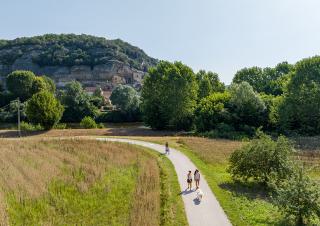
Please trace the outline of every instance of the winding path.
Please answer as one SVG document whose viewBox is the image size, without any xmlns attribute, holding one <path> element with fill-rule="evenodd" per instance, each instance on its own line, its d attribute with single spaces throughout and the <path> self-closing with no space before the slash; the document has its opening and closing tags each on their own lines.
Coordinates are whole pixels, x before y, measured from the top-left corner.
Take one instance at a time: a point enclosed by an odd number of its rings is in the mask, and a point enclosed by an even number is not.
<svg viewBox="0 0 320 226">
<path fill-rule="evenodd" d="M 190 159 L 176 149 L 170 148 L 170 153 L 168 157 L 174 165 L 178 178 L 179 183 L 181 188 L 181 193 L 184 204 L 188 222 L 190 226 L 230 226 L 231 224 L 227 217 L 213 193 L 209 187 L 203 175 L 200 182 L 200 187 L 204 194 L 203 200 L 199 204 L 196 200 L 196 195 L 194 191 L 186 191 L 187 184 L 186 183 L 186 176 L 189 169 L 193 171 L 197 168 L 190 160 Z M 127 139 L 111 138 L 95 138 L 101 141 L 120 142 L 132 144 L 141 146 L 149 148 L 161 153 L 164 153 L 164 146 L 148 142 Z"/>
</svg>

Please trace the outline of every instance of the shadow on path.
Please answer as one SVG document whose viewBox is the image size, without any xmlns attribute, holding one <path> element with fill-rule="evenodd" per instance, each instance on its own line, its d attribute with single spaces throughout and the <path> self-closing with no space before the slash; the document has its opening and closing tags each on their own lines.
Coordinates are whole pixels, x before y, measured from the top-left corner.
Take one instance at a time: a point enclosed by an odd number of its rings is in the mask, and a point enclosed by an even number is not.
<svg viewBox="0 0 320 226">
<path fill-rule="evenodd" d="M 199 205 L 201 203 L 198 198 L 194 198 L 196 199 L 193 199 L 193 201 L 195 205 Z"/>
<path fill-rule="evenodd" d="M 190 190 L 186 189 L 185 190 L 180 192 L 178 195 L 187 195 L 194 192 L 194 190 Z"/>
</svg>

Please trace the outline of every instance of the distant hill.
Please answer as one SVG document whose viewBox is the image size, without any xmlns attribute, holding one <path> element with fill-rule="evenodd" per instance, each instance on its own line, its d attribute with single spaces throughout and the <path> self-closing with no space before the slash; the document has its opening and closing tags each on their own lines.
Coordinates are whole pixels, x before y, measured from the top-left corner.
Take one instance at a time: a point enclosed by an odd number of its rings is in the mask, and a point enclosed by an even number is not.
<svg viewBox="0 0 320 226">
<path fill-rule="evenodd" d="M 59 35 L 53 34 L 26 38 L 25 37 L 12 40 L 0 40 L 0 75 L 2 78 L 12 71 L 17 70 L 30 70 L 39 75 L 45 74 L 52 77 L 59 85 L 71 80 L 75 79 L 85 83 L 105 82 L 112 83 L 139 83 L 148 68 L 157 64 L 157 60 L 148 56 L 144 51 L 125 42 L 119 39 L 113 40 L 108 40 L 104 38 L 87 35 L 63 34 Z M 95 84 L 86 84 L 90 86 Z"/>
</svg>

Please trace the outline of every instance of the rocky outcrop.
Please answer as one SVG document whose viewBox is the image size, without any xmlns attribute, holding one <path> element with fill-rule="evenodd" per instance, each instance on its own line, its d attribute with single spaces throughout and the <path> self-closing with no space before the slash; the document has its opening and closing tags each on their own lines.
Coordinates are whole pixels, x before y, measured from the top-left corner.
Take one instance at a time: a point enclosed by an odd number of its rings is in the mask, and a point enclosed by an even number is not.
<svg viewBox="0 0 320 226">
<path fill-rule="evenodd" d="M 63 86 L 67 82 L 75 80 L 85 83 L 91 82 L 105 82 L 114 83 L 115 80 L 120 81 L 122 77 L 122 82 L 116 82 L 118 83 L 133 84 L 137 83 L 141 83 L 144 76 L 145 72 L 135 69 L 119 61 L 111 60 L 104 64 L 98 65 L 92 67 L 84 65 L 66 66 L 40 66 L 34 63 L 32 60 L 36 55 L 36 51 L 31 54 L 25 54 L 16 59 L 12 65 L 8 65 L 0 64 L 0 75 L 2 78 L 11 72 L 17 70 L 29 70 L 33 72 L 38 75 L 46 75 L 52 78 L 58 85 Z M 115 77 L 116 75 L 116 79 L 112 79 Z"/>
<path fill-rule="evenodd" d="M 73 80 L 79 81 L 85 85 L 92 86 L 99 85 L 112 86 L 119 83 L 130 84 L 140 86 L 144 76 L 148 67 L 154 66 L 158 61 L 148 56 L 140 49 L 120 40 L 109 40 L 92 36 L 82 35 L 74 35 L 48 35 L 17 39 L 8 41 L 4 40 L 0 40 L 0 80 L 5 80 L 5 76 L 16 70 L 29 70 L 33 72 L 37 75 L 46 75 L 52 78 L 56 82 L 57 86 L 62 86 L 66 83 Z"/>
</svg>

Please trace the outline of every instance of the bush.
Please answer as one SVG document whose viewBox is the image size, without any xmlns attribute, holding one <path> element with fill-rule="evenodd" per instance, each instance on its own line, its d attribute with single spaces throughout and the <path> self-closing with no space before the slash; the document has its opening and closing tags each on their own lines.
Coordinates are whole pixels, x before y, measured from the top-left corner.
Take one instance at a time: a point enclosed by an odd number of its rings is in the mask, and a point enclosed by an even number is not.
<svg viewBox="0 0 320 226">
<path fill-rule="evenodd" d="M 52 128 L 57 129 L 66 129 L 67 128 L 67 124 L 63 123 L 59 123 Z"/>
<path fill-rule="evenodd" d="M 120 110 L 114 110 L 112 111 L 100 113 L 96 119 L 97 122 L 101 122 L 103 123 L 108 122 L 112 123 L 129 122 L 137 122 L 141 121 L 141 114 L 129 115 L 127 113 Z"/>
<path fill-rule="evenodd" d="M 240 149 L 231 154 L 229 161 L 230 161 L 230 165 L 228 171 L 232 174 L 233 179 L 238 180 L 242 180 L 246 181 L 251 178 L 254 182 L 265 183 L 269 182 L 271 178 L 276 178 L 277 182 L 278 181 L 289 176 L 292 172 L 292 165 L 290 159 L 293 149 L 289 141 L 285 137 L 281 136 L 274 142 L 271 137 L 260 132 L 259 131 L 258 137 Z"/>
<path fill-rule="evenodd" d="M 26 113 L 27 117 L 30 121 L 31 122 L 35 124 L 39 124 L 46 129 L 50 129 L 52 128 L 58 123 L 62 116 L 64 109 L 64 108 L 60 103 L 54 96 L 53 94 L 48 91 L 44 91 L 36 94 L 32 96 L 32 98 L 27 102 L 27 106 Z"/>
<path fill-rule="evenodd" d="M 95 119 L 90 118 L 92 117 L 87 116 L 85 117 L 81 120 L 80 125 L 81 127 L 87 129 L 91 129 L 98 128 L 98 126 L 94 120 Z"/>
<path fill-rule="evenodd" d="M 37 125 L 32 124 L 22 121 L 20 125 L 21 130 L 24 131 L 38 131 L 43 130 L 43 127 L 39 124 L 35 124 Z"/>
<path fill-rule="evenodd" d="M 281 185 L 276 188 L 276 195 L 274 199 L 275 203 L 283 213 L 285 213 L 286 217 L 295 219 L 296 225 L 305 225 L 310 219 L 318 217 L 319 220 L 320 216 L 320 189 L 319 185 L 311 181 L 311 180 L 308 176 L 304 175 L 302 168 L 296 173 L 292 175 L 289 179 L 284 181 Z"/>
<path fill-rule="evenodd" d="M 221 123 L 216 126 L 216 129 L 206 132 L 199 133 L 198 135 L 210 138 L 221 138 L 226 139 L 239 140 L 248 139 L 248 135 L 243 132 L 237 131 L 235 130 L 233 126 L 228 124 L 222 123 Z"/>
<path fill-rule="evenodd" d="M 97 123 L 97 127 L 100 129 L 106 128 L 105 127 L 103 123 L 99 123 L 98 125 Z"/>
</svg>

